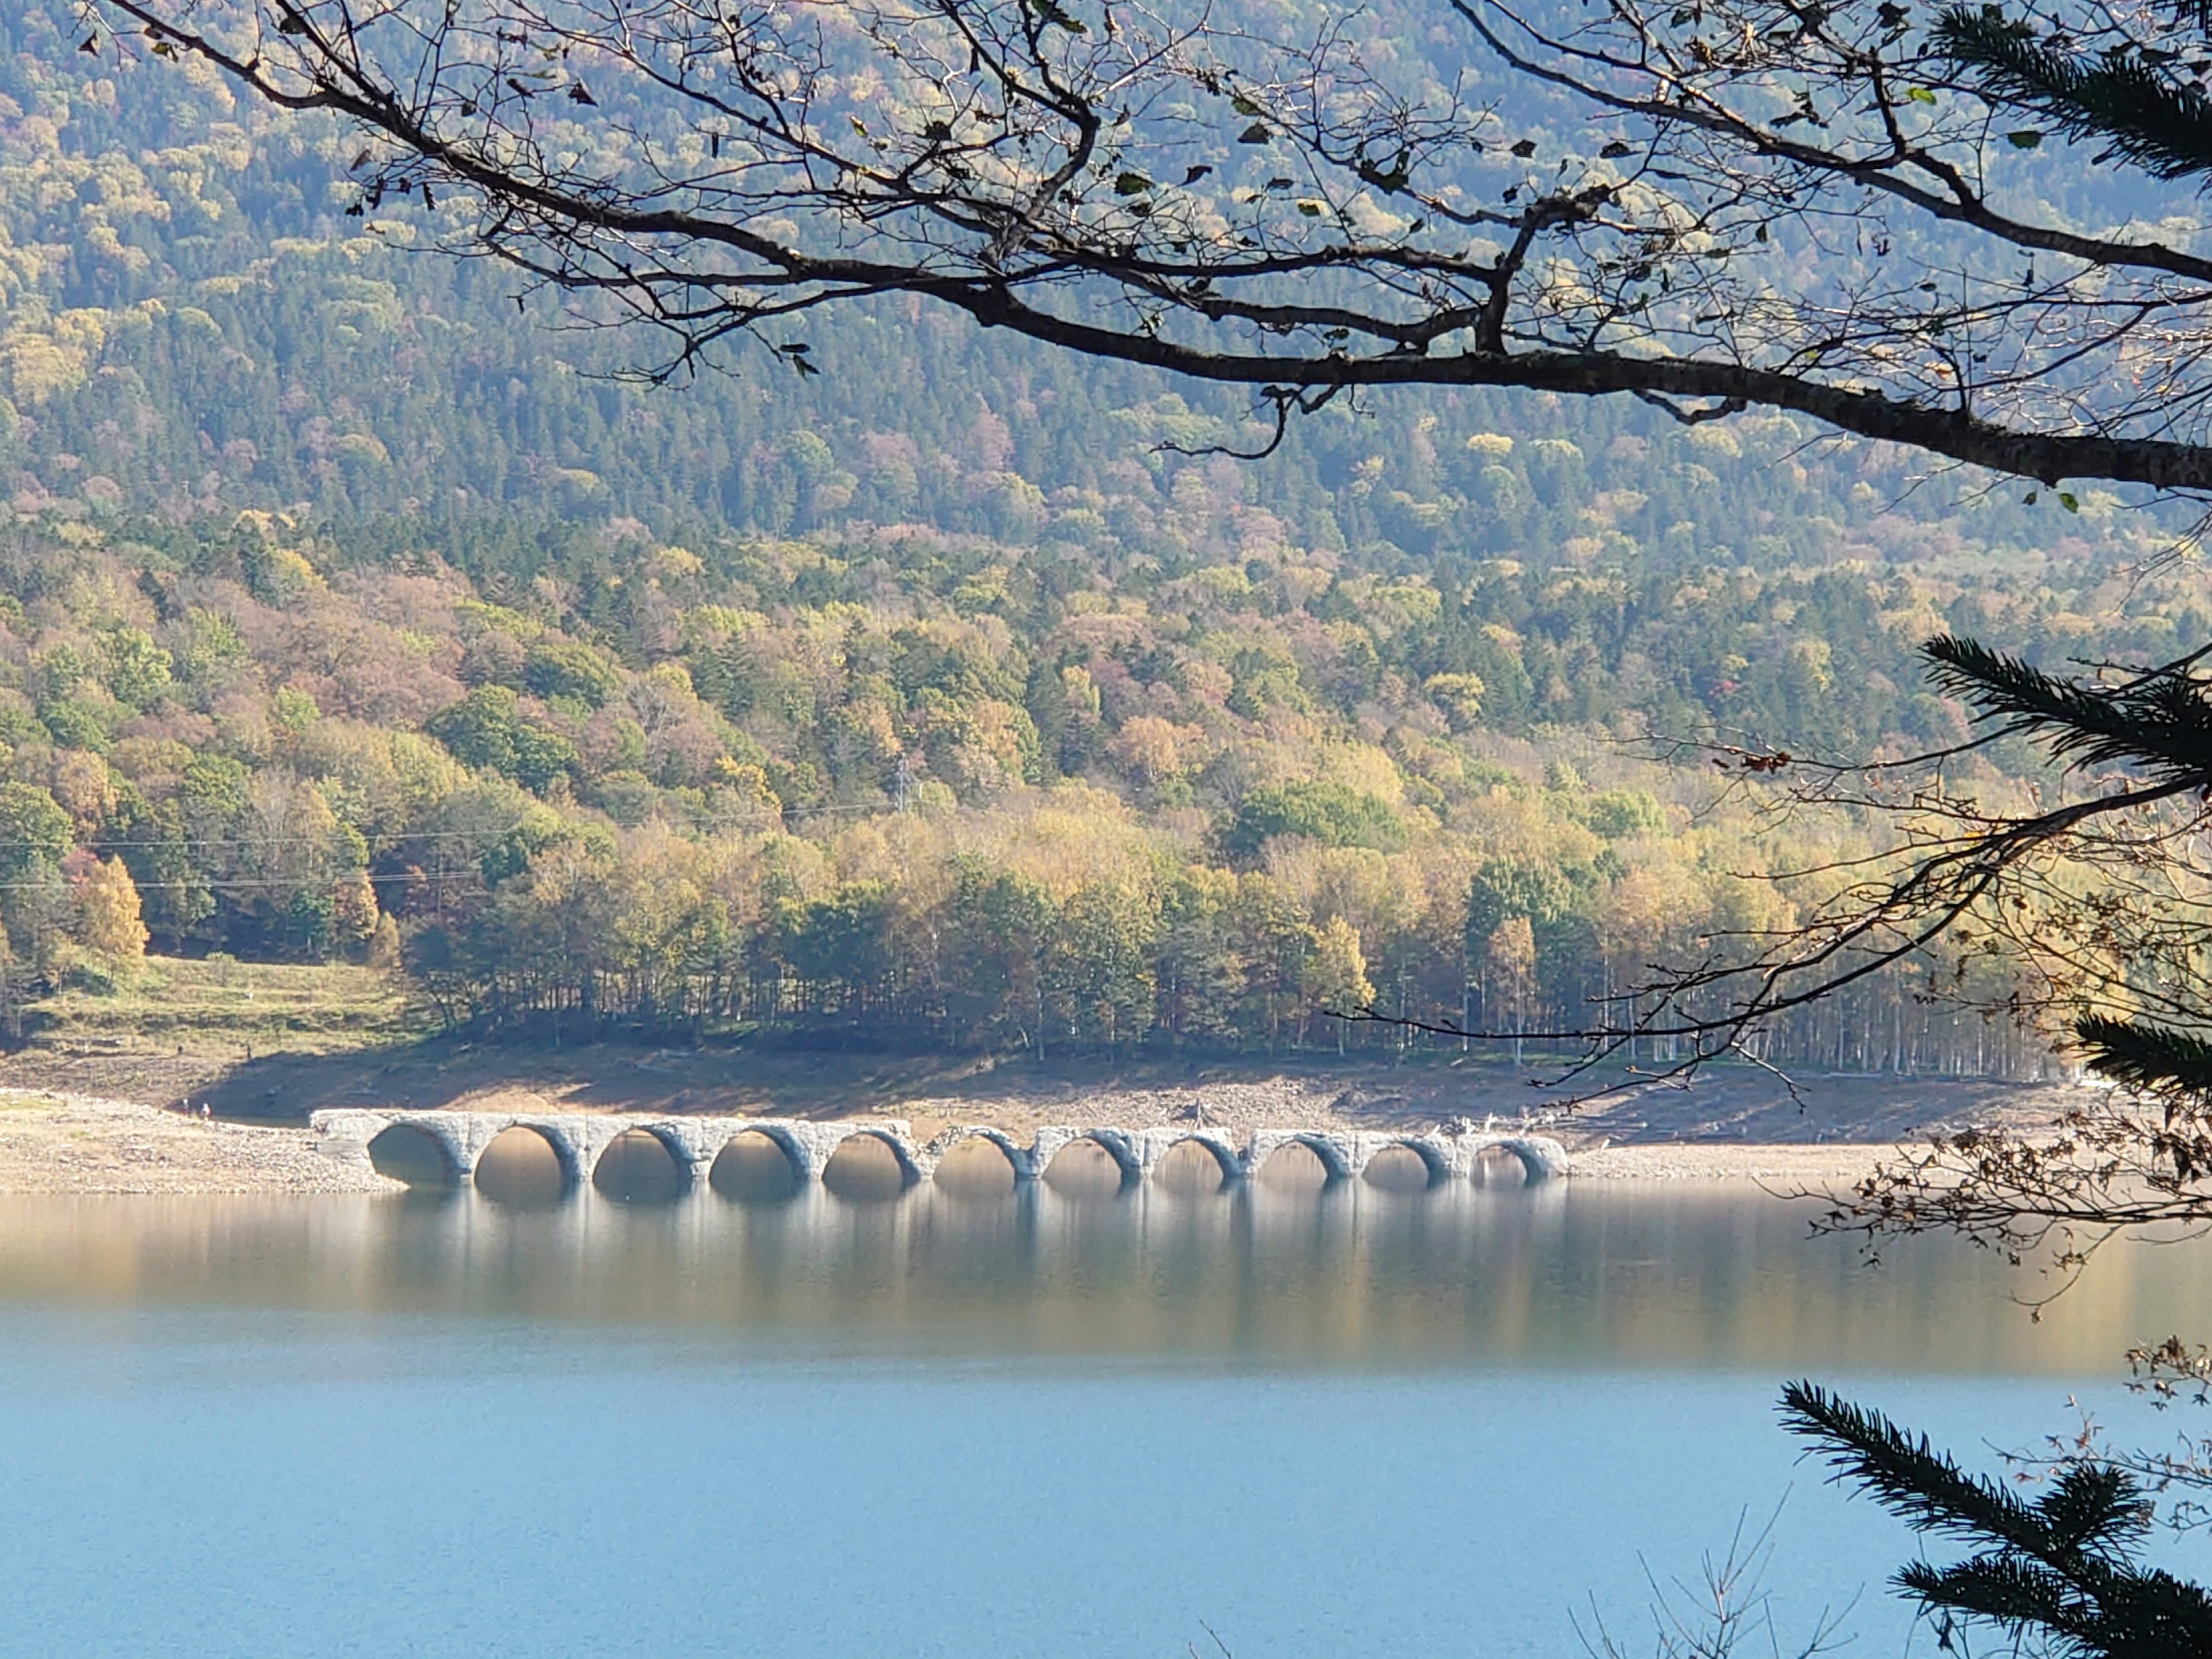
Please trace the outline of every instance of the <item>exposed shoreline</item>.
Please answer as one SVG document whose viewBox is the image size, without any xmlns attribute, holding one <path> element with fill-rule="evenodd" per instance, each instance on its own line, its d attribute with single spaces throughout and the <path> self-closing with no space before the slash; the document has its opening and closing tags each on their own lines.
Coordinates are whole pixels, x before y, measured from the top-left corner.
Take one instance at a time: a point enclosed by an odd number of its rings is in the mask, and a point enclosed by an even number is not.
<svg viewBox="0 0 2212 1659">
<path fill-rule="evenodd" d="M 1646 1091 L 1575 1113 L 1479 1114 L 1560 1139 L 1570 1147 L 1572 1180 L 1760 1183 L 1778 1191 L 1836 1190 L 1866 1176 L 1878 1163 L 1960 1121 L 2047 1121 L 2061 1091 L 1977 1085 L 1910 1085 L 1911 1103 L 1941 1109 L 1942 1119 L 1913 1134 L 1897 1118 L 1905 1085 L 1813 1091 L 1780 1115 L 1739 1077 Z M 398 1184 L 325 1155 L 304 1124 L 209 1120 L 168 1107 L 76 1090 L 0 1085 L 0 1195 L 296 1194 L 397 1192 Z M 1346 1089 L 1343 1075 L 1272 1075 L 1212 1078 L 1168 1087 L 1042 1081 L 878 1103 L 872 1111 L 808 1111 L 811 1118 L 905 1118 L 923 1139 L 955 1123 L 988 1123 L 1022 1135 L 1047 1122 L 1149 1127 L 1194 1118 L 1236 1135 L 1259 1127 L 1425 1130 L 1456 1115 L 1438 1109 L 1483 1103 L 1464 1079 L 1382 1074 Z M 669 1110 L 663 1103 L 595 1100 L 537 1079 L 467 1089 L 439 1103 L 485 1111 Z M 354 1088 L 348 1104 L 417 1106 L 410 1099 L 377 1100 Z M 729 1107 L 702 1101 L 673 1109 L 727 1111 Z M 783 1115 L 764 1101 L 743 1115 Z"/>
<path fill-rule="evenodd" d="M 138 1103 L 48 1091 L 0 1090 L 0 1196 L 298 1194 L 401 1191 L 399 1184 L 326 1157 L 306 1128 L 207 1121 Z"/>
</svg>

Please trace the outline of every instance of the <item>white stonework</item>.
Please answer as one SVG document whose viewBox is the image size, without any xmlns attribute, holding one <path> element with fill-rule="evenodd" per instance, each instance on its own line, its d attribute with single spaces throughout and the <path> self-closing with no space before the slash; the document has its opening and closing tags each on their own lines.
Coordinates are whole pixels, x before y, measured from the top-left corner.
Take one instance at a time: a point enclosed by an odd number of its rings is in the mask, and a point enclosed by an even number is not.
<svg viewBox="0 0 2212 1659">
<path fill-rule="evenodd" d="M 1292 1144 L 1308 1147 L 1334 1180 L 1356 1178 L 1379 1152 L 1404 1146 L 1425 1160 L 1434 1181 L 1471 1178 L 1484 1152 L 1498 1147 L 1518 1158 L 1531 1184 L 1567 1174 L 1568 1153 L 1556 1139 L 1485 1129 L 1407 1134 L 1361 1131 L 1256 1130 L 1240 1146 L 1222 1132 L 1200 1127 L 1049 1127 L 1038 1130 L 1029 1146 L 989 1126 L 960 1126 L 918 1146 L 907 1121 L 824 1122 L 783 1119 L 340 1109 L 315 1112 L 309 1121 L 322 1151 L 343 1162 L 368 1165 L 370 1143 L 389 1129 L 419 1131 L 441 1150 L 457 1185 L 471 1181 L 480 1156 L 496 1136 L 513 1127 L 533 1130 L 550 1143 L 572 1188 L 590 1191 L 592 1173 L 612 1141 L 628 1131 L 643 1131 L 660 1140 L 694 1188 L 704 1188 L 716 1158 L 732 1140 L 750 1131 L 780 1146 L 802 1182 L 818 1182 L 838 1146 L 857 1136 L 878 1139 L 894 1153 L 908 1184 L 931 1178 L 941 1158 L 963 1140 L 981 1137 L 1000 1147 L 1020 1182 L 1039 1179 L 1060 1152 L 1076 1140 L 1090 1139 L 1112 1157 L 1129 1182 L 1142 1182 L 1172 1150 L 1188 1141 L 1201 1146 L 1217 1160 L 1226 1180 L 1249 1179 L 1273 1154 Z"/>
</svg>

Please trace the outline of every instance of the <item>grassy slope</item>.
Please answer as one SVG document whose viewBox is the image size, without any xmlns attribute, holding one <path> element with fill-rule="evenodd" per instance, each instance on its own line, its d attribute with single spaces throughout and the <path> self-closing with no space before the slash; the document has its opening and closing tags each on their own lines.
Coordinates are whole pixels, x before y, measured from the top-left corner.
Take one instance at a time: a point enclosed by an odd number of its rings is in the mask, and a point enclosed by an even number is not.
<svg viewBox="0 0 2212 1659">
<path fill-rule="evenodd" d="M 348 1052 L 411 1040 L 431 1030 L 430 1021 L 406 982 L 396 975 L 343 964 L 297 965 L 149 957 L 131 982 L 108 993 L 71 988 L 41 1000 L 34 1009 L 41 1025 L 33 1045 L 59 1049 L 185 1049 L 186 1055 L 237 1060 L 249 1048 L 258 1054 L 278 1050 L 322 1054 Z"/>
</svg>

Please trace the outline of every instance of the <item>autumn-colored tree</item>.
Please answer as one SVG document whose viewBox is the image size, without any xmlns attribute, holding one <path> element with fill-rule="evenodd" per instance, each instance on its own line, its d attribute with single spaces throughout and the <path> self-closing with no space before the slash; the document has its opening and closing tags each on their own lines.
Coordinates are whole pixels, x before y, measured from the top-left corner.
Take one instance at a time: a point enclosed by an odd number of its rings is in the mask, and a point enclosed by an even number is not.
<svg viewBox="0 0 2212 1659">
<path fill-rule="evenodd" d="M 130 967 L 143 960 L 149 933 L 142 921 L 139 894 L 126 866 L 118 856 L 94 863 L 76 884 L 79 942 L 88 950 L 113 966 Z"/>
<path fill-rule="evenodd" d="M 1536 990 L 1536 949 L 1533 925 L 1528 915 L 1514 915 L 1499 922 L 1488 936 L 1484 960 L 1491 989 L 1513 1033 L 1515 1065 L 1522 1063 L 1522 1034 L 1527 1030 L 1529 1007 Z"/>
<path fill-rule="evenodd" d="M 366 871 L 356 870 L 339 876 L 331 890 L 331 927 L 333 941 L 348 952 L 365 946 L 377 933 L 381 917 L 375 890 Z"/>
<path fill-rule="evenodd" d="M 402 957 L 401 939 L 397 920 L 387 913 L 379 916 L 374 930 L 368 942 L 365 952 L 366 965 L 374 969 L 389 971 L 399 968 Z"/>
<path fill-rule="evenodd" d="M 1367 977 L 1366 963 L 1358 934 L 1342 915 L 1335 915 L 1316 931 L 1314 945 L 1306 963 L 1304 986 L 1314 1003 L 1327 1011 L 1348 1013 L 1371 1006 L 1377 994 Z M 1339 1054 L 1345 1053 L 1347 1021 L 1336 1020 Z"/>
</svg>

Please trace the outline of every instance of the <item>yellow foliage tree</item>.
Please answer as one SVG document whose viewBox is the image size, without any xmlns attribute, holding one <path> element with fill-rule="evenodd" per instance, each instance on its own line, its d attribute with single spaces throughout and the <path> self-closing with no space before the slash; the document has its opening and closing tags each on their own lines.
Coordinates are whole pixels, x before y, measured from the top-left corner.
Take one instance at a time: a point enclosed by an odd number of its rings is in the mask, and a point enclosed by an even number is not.
<svg viewBox="0 0 2212 1659">
<path fill-rule="evenodd" d="M 333 938 L 348 951 L 366 945 L 375 937 L 381 918 L 374 889 L 365 871 L 356 870 L 338 878 L 331 894 L 331 928 Z"/>
<path fill-rule="evenodd" d="M 129 871 L 118 856 L 94 865 L 82 880 L 77 893 L 80 941 L 88 951 L 116 965 L 131 965 L 143 960 L 149 933 L 142 921 L 140 896 Z"/>
<path fill-rule="evenodd" d="M 1367 976 L 1364 957 L 1358 933 L 1342 915 L 1335 915 L 1316 931 L 1313 947 L 1305 966 L 1302 984 L 1309 998 L 1323 1010 L 1346 1014 L 1371 1006 L 1377 994 Z M 1346 1023 L 1337 1022 L 1339 1054 L 1344 1053 Z"/>
<path fill-rule="evenodd" d="M 396 920 L 387 913 L 380 916 L 367 946 L 365 960 L 368 966 L 373 969 L 386 970 L 396 969 L 401 965 L 402 950 L 400 937 Z"/>
<path fill-rule="evenodd" d="M 1515 1065 L 1522 1062 L 1522 1032 L 1526 1029 L 1530 1002 L 1535 992 L 1536 954 L 1532 921 L 1526 915 L 1509 917 L 1493 930 L 1486 945 L 1486 964 L 1494 989 L 1514 1030 Z"/>
</svg>

